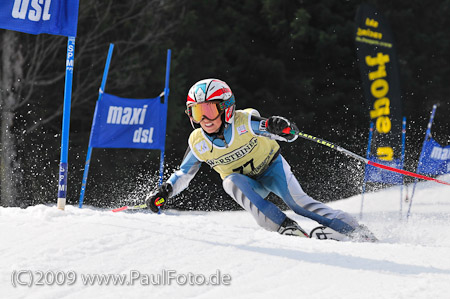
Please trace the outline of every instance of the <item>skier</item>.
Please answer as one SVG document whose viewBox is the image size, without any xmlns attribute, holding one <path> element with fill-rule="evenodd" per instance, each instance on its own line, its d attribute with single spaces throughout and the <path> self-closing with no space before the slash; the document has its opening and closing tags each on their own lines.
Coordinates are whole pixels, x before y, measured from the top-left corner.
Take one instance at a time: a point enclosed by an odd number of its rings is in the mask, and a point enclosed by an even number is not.
<svg viewBox="0 0 450 299">
<path fill-rule="evenodd" d="M 339 210 L 335 210 L 313 199 L 304 192 L 291 170 L 289 165 L 280 153 L 280 147 L 277 141 L 292 142 L 297 139 L 297 135 L 283 133 L 283 129 L 288 128 L 298 132 L 296 125 L 280 115 L 263 118 L 255 109 L 235 110 L 235 98 L 229 86 L 223 81 L 216 79 L 205 79 L 194 84 L 189 90 L 186 105 L 186 112 L 194 129 L 188 140 L 189 146 L 179 169 L 171 175 L 169 179 L 148 196 L 146 201 L 147 207 L 156 213 L 166 203 L 167 199 L 176 195 L 186 188 L 199 169 L 203 161 L 220 174 L 223 181 L 223 188 L 241 207 L 252 214 L 258 224 L 269 231 L 274 231 L 284 235 L 293 235 L 303 237 L 309 236 L 295 221 L 288 217 L 276 205 L 264 199 L 271 191 L 278 196 L 297 214 L 315 220 L 322 225 L 353 239 L 365 241 L 377 241 L 372 233 L 349 214 Z"/>
</svg>

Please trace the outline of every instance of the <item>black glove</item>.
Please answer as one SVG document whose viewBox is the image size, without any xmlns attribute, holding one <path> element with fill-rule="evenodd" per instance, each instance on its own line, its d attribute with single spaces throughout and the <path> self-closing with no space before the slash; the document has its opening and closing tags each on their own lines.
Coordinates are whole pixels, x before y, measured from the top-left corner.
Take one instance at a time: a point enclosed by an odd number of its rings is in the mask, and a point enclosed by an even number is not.
<svg viewBox="0 0 450 299">
<path fill-rule="evenodd" d="M 150 194 L 146 201 L 147 208 L 148 208 L 154 212 L 154 213 L 158 213 L 159 210 L 158 207 L 162 208 L 168 200 L 169 196 L 172 192 L 172 187 L 169 183 L 165 183 L 160 186 L 153 192 Z"/>
<path fill-rule="evenodd" d="M 283 133 L 284 128 L 289 128 L 294 131 L 298 133 L 298 129 L 296 125 L 285 118 L 280 116 L 270 116 L 266 122 L 266 128 L 267 132 L 281 136 L 289 140 L 293 139 L 296 135 L 288 133 Z"/>
</svg>

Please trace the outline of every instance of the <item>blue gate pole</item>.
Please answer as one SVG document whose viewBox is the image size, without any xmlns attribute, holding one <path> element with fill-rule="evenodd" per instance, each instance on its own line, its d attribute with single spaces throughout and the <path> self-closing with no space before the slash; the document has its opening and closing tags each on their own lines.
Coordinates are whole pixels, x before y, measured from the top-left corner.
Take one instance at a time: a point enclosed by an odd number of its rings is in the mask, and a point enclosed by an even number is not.
<svg viewBox="0 0 450 299">
<path fill-rule="evenodd" d="M 401 161 L 401 169 L 404 169 L 405 152 L 405 148 L 406 128 L 406 117 L 403 117 L 402 126 L 402 142 Z M 402 217 L 402 211 L 403 193 L 404 181 L 404 177 L 402 174 L 402 182 L 400 188 L 400 209 L 399 214 L 400 220 Z"/>
<path fill-rule="evenodd" d="M 74 62 L 75 44 L 75 37 L 71 36 L 68 39 L 66 59 L 65 90 L 64 88 L 63 122 L 62 126 L 61 143 L 61 150 L 59 170 L 58 194 L 57 207 L 60 211 L 65 209 L 67 195 L 68 165 L 68 156 L 69 138 L 70 122 L 71 100 Z"/>
<path fill-rule="evenodd" d="M 167 52 L 166 69 L 165 80 L 164 97 L 165 113 L 163 113 L 163 123 L 165 127 L 166 129 L 167 127 L 167 115 L 168 105 L 169 87 L 170 69 L 171 55 L 171 51 L 169 48 Z M 165 135 L 164 138 L 164 143 L 160 153 L 160 168 L 159 185 L 162 185 L 163 181 L 164 169 L 164 165 L 165 143 Z"/>
<path fill-rule="evenodd" d="M 420 166 L 422 162 L 424 149 L 426 143 L 429 137 L 431 137 L 431 129 L 434 118 L 437 106 L 436 103 L 433 107 L 430 118 L 427 128 L 423 144 L 418 164 L 416 169 L 416 173 L 420 173 L 418 171 Z M 407 218 L 409 218 L 412 204 L 413 197 L 415 192 L 415 190 L 417 183 L 417 179 L 416 177 L 414 184 L 412 194 L 410 200 L 408 209 L 407 214 Z"/>
<path fill-rule="evenodd" d="M 367 178 L 366 177 L 367 173 L 367 169 L 368 165 L 366 165 L 363 183 L 362 188 L 361 206 L 360 209 L 360 219 L 362 219 L 363 213 L 363 206 L 365 190 Z M 369 159 L 370 157 L 370 153 L 371 143 L 373 132 L 373 124 L 371 121 L 370 125 L 369 136 L 368 145 L 366 153 L 366 158 Z"/>
<path fill-rule="evenodd" d="M 79 200 L 79 208 L 82 208 L 84 197 L 89 170 L 91 157 L 92 153 L 91 141 L 92 133 L 92 129 L 91 131 L 91 136 L 90 136 L 88 149 L 86 157 L 84 172 L 82 182 L 82 183 Z M 98 98 L 97 102 L 100 101 L 104 92 L 107 79 L 111 60 L 114 46 L 113 44 L 110 44 L 107 58 L 105 66 L 102 80 Z M 97 111 L 95 109 L 94 118 L 95 119 Z"/>
</svg>

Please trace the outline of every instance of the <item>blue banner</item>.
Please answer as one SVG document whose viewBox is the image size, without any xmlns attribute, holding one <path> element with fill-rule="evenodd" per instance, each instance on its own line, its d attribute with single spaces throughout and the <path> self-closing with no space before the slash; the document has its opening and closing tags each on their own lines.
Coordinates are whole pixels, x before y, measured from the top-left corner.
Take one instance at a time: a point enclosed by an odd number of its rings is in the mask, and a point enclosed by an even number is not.
<svg viewBox="0 0 450 299">
<path fill-rule="evenodd" d="M 392 184 L 403 184 L 403 175 L 398 173 L 393 172 L 384 170 L 370 165 L 366 165 L 365 170 L 365 180 L 371 182 L 383 183 Z M 386 161 L 378 159 L 372 155 L 369 160 L 374 162 L 399 169 L 404 169 L 402 164 L 401 159 L 395 159 L 391 161 Z"/>
<path fill-rule="evenodd" d="M 100 101 L 97 101 L 94 119 L 91 132 L 90 147 L 103 148 L 129 148 L 152 149 L 163 149 L 165 144 L 167 109 L 167 105 L 161 102 L 160 97 L 149 99 L 132 99 L 122 98 L 104 93 Z"/>
<path fill-rule="evenodd" d="M 421 156 L 421 160 L 419 163 L 417 171 L 418 173 L 432 175 L 439 175 L 441 174 L 450 173 L 450 145 L 445 147 L 440 146 L 433 138 L 428 139 L 430 140 L 425 141 L 422 151 Z"/>
<path fill-rule="evenodd" d="M 46 33 L 56 35 L 71 36 L 75 37 L 77 32 L 79 0 L 0 0 L 0 28 L 18 31 L 31 34 L 37 34 Z"/>
</svg>

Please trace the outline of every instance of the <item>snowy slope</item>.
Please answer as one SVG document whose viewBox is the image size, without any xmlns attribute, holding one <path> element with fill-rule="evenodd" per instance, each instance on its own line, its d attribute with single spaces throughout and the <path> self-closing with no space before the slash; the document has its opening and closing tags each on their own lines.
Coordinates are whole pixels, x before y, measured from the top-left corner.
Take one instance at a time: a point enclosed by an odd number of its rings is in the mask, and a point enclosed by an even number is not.
<svg viewBox="0 0 450 299">
<path fill-rule="evenodd" d="M 187 212 L 169 211 L 162 215 L 146 213 L 115 213 L 105 210 L 68 206 L 64 212 L 57 210 L 55 206 L 36 206 L 25 209 L 0 207 L 0 298 L 308 298 L 449 298 L 450 282 L 450 187 L 427 182 L 418 185 L 411 216 L 408 221 L 399 220 L 399 189 L 395 188 L 365 195 L 363 222 L 382 240 L 377 244 L 365 243 L 324 241 L 283 236 L 260 229 L 250 215 L 243 211 L 233 212 Z M 83 281 L 90 274 L 141 275 L 132 285 L 98 285 L 85 285 Z M 329 204 L 335 208 L 343 209 L 359 217 L 361 197 L 357 196 Z M 69 275 L 76 275 L 77 280 L 68 285 L 34 285 L 45 272 L 49 280 L 58 273 L 60 282 Z M 214 273 L 213 282 L 220 276 L 227 282 L 227 274 L 232 278 L 228 285 L 190 285 L 185 279 L 196 279 L 199 284 Z M 154 282 L 170 272 L 172 285 L 155 285 L 145 279 L 152 277 Z M 314 227 L 315 223 L 287 212 L 308 230 Z M 19 285 L 20 282 L 29 283 L 32 275 L 34 279 L 32 287 Z M 403 202 L 403 215 L 407 208 Z M 442 180 L 450 181 L 449 175 Z M 11 286 L 13 279 L 17 287 Z"/>
</svg>

